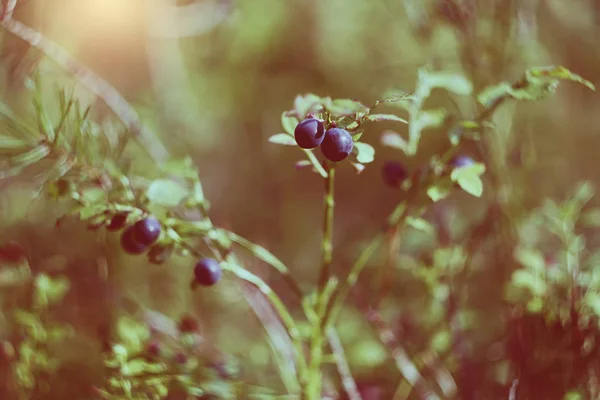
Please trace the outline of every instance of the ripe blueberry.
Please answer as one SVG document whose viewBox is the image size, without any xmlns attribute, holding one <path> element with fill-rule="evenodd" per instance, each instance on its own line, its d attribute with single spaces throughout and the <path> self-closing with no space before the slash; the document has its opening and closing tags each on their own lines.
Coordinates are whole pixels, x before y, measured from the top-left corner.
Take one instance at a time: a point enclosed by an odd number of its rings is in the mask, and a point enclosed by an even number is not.
<svg viewBox="0 0 600 400">
<path fill-rule="evenodd" d="M 326 131 L 324 138 L 321 144 L 321 150 L 323 155 L 329 160 L 333 162 L 339 162 L 346 158 L 351 152 L 353 148 L 353 139 L 349 132 L 340 128 L 332 128 Z"/>
<path fill-rule="evenodd" d="M 138 242 L 135 237 L 135 226 L 131 226 L 124 231 L 121 236 L 121 245 L 124 250 L 129 254 L 133 255 L 137 255 L 141 254 L 146 250 L 148 246 Z"/>
<path fill-rule="evenodd" d="M 137 222 L 133 225 L 133 236 L 135 241 L 145 246 L 148 246 L 152 244 L 157 240 L 160 235 L 161 231 L 161 225 L 159 221 L 153 217 L 149 217 L 141 220 Z"/>
<path fill-rule="evenodd" d="M 121 230 L 126 224 L 127 220 L 128 214 L 127 212 L 122 212 L 115 214 L 111 219 L 109 223 L 106 228 L 108 231 L 113 232 Z"/>
<path fill-rule="evenodd" d="M 299 147 L 306 149 L 312 149 L 317 147 L 323 142 L 325 131 L 322 122 L 315 118 L 309 118 L 300 122 L 296 127 L 294 133 L 295 140 Z"/>
<path fill-rule="evenodd" d="M 386 161 L 383 166 L 382 171 L 383 179 L 386 184 L 391 187 L 398 188 L 403 181 L 408 177 L 408 173 L 404 166 L 400 163 L 395 161 Z"/>
<path fill-rule="evenodd" d="M 222 276 L 222 270 L 220 265 L 218 261 L 214 259 L 210 258 L 203 258 L 196 263 L 194 271 L 195 281 L 199 284 L 203 286 L 212 286 L 220 280 Z"/>
<path fill-rule="evenodd" d="M 463 155 L 461 155 L 456 157 L 451 161 L 451 165 L 455 168 L 470 166 L 474 164 L 475 164 L 475 162 L 471 157 Z"/>
</svg>

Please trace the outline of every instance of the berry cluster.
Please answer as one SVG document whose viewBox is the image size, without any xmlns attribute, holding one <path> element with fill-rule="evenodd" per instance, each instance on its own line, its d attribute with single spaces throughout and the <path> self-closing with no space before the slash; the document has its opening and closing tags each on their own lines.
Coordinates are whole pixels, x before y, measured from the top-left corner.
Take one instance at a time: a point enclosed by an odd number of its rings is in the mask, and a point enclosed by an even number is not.
<svg viewBox="0 0 600 400">
<path fill-rule="evenodd" d="M 152 253 L 154 249 L 161 250 L 161 246 L 154 244 L 158 241 L 162 231 L 162 227 L 160 221 L 153 217 L 147 217 L 136 222 L 132 225 L 128 226 L 128 213 L 116 213 L 108 222 L 106 229 L 111 232 L 116 232 L 124 229 L 120 240 L 121 246 L 126 253 L 133 255 L 141 255 L 149 250 L 148 255 Z M 212 258 L 201 258 L 195 265 L 193 286 L 211 286 L 217 283 L 222 278 L 222 269 L 219 262 Z"/>
<path fill-rule="evenodd" d="M 299 147 L 306 149 L 313 149 L 320 146 L 323 156 L 333 162 L 340 162 L 349 156 L 352 151 L 354 146 L 353 139 L 349 132 L 344 129 L 333 127 L 325 131 L 323 123 L 319 119 L 313 118 L 307 118 L 299 123 L 296 127 L 294 133 L 295 140 Z"/>
</svg>

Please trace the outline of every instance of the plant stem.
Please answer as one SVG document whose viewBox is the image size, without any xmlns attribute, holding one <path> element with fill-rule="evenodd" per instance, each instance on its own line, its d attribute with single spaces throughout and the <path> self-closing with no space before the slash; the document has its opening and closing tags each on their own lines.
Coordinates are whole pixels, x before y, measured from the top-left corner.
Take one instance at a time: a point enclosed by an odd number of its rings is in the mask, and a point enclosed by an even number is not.
<svg viewBox="0 0 600 400">
<path fill-rule="evenodd" d="M 335 166 L 333 165 L 324 164 L 327 172 L 327 177 L 325 181 L 324 213 L 323 226 L 322 253 L 322 260 L 321 273 L 319 281 L 319 290 L 322 292 L 331 274 L 331 268 L 333 253 L 333 245 L 332 241 L 333 235 L 334 208 L 335 204 L 334 195 Z"/>
<path fill-rule="evenodd" d="M 324 210 L 323 226 L 322 255 L 322 262 L 318 288 L 316 305 L 317 309 L 317 317 L 313 322 L 310 349 L 308 373 L 308 380 L 306 383 L 306 391 L 302 394 L 306 400 L 320 400 L 322 389 L 322 375 L 321 366 L 323 362 L 323 352 L 326 336 L 323 323 L 326 311 L 326 306 L 329 300 L 328 282 L 330 282 L 331 272 L 331 267 L 333 256 L 333 246 L 332 242 L 334 217 L 334 197 L 335 165 L 330 164 L 326 161 L 323 166 L 326 172 L 325 185 Z"/>
</svg>

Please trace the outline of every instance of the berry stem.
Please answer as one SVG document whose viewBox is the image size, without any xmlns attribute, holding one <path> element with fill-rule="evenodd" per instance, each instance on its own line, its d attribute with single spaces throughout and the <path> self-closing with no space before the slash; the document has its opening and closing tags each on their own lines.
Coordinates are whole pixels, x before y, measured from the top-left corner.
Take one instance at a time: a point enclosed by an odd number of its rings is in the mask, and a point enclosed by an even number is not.
<svg viewBox="0 0 600 400">
<path fill-rule="evenodd" d="M 332 241 L 333 235 L 334 210 L 335 202 L 334 198 L 335 166 L 326 162 L 325 165 L 325 169 L 327 172 L 327 177 L 325 180 L 325 189 L 326 191 L 324 199 L 323 239 L 322 242 L 322 261 L 321 272 L 319 282 L 319 291 L 322 292 L 326 285 L 331 273 L 331 267 L 333 256 L 333 245 Z"/>
</svg>

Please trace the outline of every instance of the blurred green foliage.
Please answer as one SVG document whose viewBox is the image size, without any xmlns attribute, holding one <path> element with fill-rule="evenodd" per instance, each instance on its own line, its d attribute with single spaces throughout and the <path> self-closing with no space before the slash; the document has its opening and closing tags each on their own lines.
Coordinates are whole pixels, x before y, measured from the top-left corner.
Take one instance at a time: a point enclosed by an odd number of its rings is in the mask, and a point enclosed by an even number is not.
<svg viewBox="0 0 600 400">
<path fill-rule="evenodd" d="M 532 65 L 562 65 L 591 82 L 600 83 L 600 10 L 595 2 L 450 0 L 365 1 L 234 0 L 224 20 L 204 34 L 175 39 L 160 36 L 156 27 L 174 17 L 152 3 L 80 2 L 73 0 L 19 0 L 14 16 L 62 45 L 125 96 L 178 161 L 160 168 L 134 143 L 126 149 L 121 168 L 150 180 L 196 166 L 203 186 L 195 185 L 194 176 L 182 176 L 189 186 L 156 180 L 145 196 L 166 207 L 192 193 L 208 200 L 213 222 L 269 249 L 291 268 L 291 275 L 308 287 L 318 281 L 323 189 L 315 175 L 294 168 L 298 150 L 268 142 L 281 129 L 281 115 L 299 95 L 312 94 L 372 103 L 388 93 L 415 93 L 424 70 L 443 71 L 468 78 L 447 89 L 465 96 L 450 97 L 442 91 L 432 91 L 417 152 L 401 152 L 395 134 L 409 139 L 410 129 L 395 122 L 367 123 L 360 140 L 376 149 L 375 160 L 359 174 L 343 165 L 337 172 L 333 271 L 345 277 L 364 245 L 377 232 L 402 195 L 384 186 L 379 172 L 384 160 L 401 160 L 412 172 L 426 165 L 444 146 L 449 112 L 469 121 L 480 111 L 474 93 L 501 82 L 517 82 Z M 421 377 L 444 399 L 599 399 L 597 350 L 600 297 L 598 290 L 598 197 L 592 196 L 600 181 L 597 164 L 600 135 L 597 94 L 579 85 L 560 85 L 553 95 L 538 102 L 505 103 L 491 119 L 492 133 L 466 149 L 480 164 L 452 174 L 452 180 L 474 196 L 444 187 L 430 188 L 429 197 L 437 201 L 398 238 L 393 236 L 368 263 L 336 325 L 351 369 L 365 400 L 424 397 L 419 385 L 406 378 L 404 354 L 418 369 Z M 55 127 L 30 108 L 32 101 L 60 120 L 61 103 L 71 91 L 81 104 L 74 117 L 80 119 L 88 104 L 94 124 L 68 131 L 66 137 L 92 139 L 107 131 L 107 142 L 95 147 L 82 143 L 69 149 L 90 160 L 101 161 L 119 151 L 116 138 L 125 131 L 105 107 L 69 73 L 6 31 L 2 33 L 3 102 L 26 121 L 22 126 L 5 126 L 0 134 L 27 131 L 32 134 L 10 142 L 1 136 L 0 147 L 14 152 L 33 145 L 26 168 L 13 177 L 3 165 L 0 183 L 1 243 L 18 242 L 28 262 L 3 254 L 0 276 L 0 376 L 0 398 L 33 399 L 118 397 L 137 386 L 147 399 L 168 389 L 172 399 L 185 398 L 186 391 L 200 398 L 208 391 L 229 398 L 263 398 L 286 391 L 278 345 L 264 335 L 271 329 L 248 302 L 248 287 L 230 276 L 211 290 L 188 290 L 194 262 L 178 253 L 164 265 L 149 265 L 146 259 L 122 254 L 117 237 L 70 220 L 56 228 L 54 222 L 71 208 L 63 200 L 40 195 L 40 185 L 62 154 L 45 163 L 47 148 L 35 139 Z M 257 260 L 240 253 L 241 262 L 291 304 L 293 299 L 285 281 Z M 147 325 L 159 330 L 170 347 L 168 362 L 146 359 Z M 171 324 L 187 312 L 198 318 L 205 346 L 195 347 L 196 336 L 180 338 Z M 523 99 L 523 89 L 501 85 L 485 93 L 483 104 L 491 103 L 499 93 Z M 33 100 L 25 84 L 34 65 L 39 69 L 41 97 Z M 172 361 L 181 346 L 196 359 L 182 366 Z M 405 115 L 400 107 L 386 104 L 383 113 Z M 169 370 L 177 379 L 147 376 Z M 240 376 L 222 371 L 241 363 Z M 330 387 L 341 387 L 332 368 Z M 369 315 L 371 304 L 378 303 L 378 315 Z M 55 86 L 65 89 L 58 101 Z M 88 180 L 100 178 L 89 171 Z"/>
</svg>

